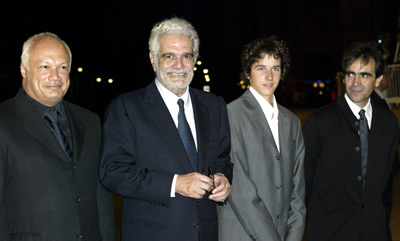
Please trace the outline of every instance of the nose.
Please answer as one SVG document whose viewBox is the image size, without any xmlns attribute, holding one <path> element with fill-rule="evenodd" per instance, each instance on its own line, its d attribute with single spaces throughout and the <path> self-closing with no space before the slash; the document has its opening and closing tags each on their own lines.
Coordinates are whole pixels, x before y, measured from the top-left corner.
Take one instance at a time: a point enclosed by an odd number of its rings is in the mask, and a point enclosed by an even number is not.
<svg viewBox="0 0 400 241">
<path fill-rule="evenodd" d="M 61 78 L 60 73 L 59 75 L 59 70 L 56 68 L 54 68 L 50 71 L 49 80 L 54 81 L 60 80 Z"/>
<path fill-rule="evenodd" d="M 360 75 L 356 74 L 354 77 L 353 81 L 353 85 L 355 86 L 360 85 L 361 81 L 361 79 Z"/>
<path fill-rule="evenodd" d="M 266 71 L 265 78 L 267 80 L 272 80 L 272 71 L 270 70 L 268 71 Z"/>
<path fill-rule="evenodd" d="M 178 68 L 182 68 L 183 65 L 182 56 L 181 57 L 177 57 L 175 60 L 174 65 L 174 67 L 180 69 Z"/>
</svg>

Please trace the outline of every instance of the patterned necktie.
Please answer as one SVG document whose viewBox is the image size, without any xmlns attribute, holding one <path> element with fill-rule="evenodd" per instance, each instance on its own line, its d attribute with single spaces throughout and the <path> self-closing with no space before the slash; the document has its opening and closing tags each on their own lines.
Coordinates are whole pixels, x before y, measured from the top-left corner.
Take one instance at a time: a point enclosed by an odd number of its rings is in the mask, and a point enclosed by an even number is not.
<svg viewBox="0 0 400 241">
<path fill-rule="evenodd" d="M 50 124 L 51 126 L 51 130 L 55 136 L 61 147 L 64 151 L 70 161 L 72 161 L 73 153 L 64 134 L 62 132 L 59 126 L 58 121 L 58 112 L 56 109 L 50 108 L 46 113 L 44 117 Z"/>
<path fill-rule="evenodd" d="M 365 110 L 361 109 L 359 113 L 360 117 L 359 134 L 361 142 L 361 155 L 362 169 L 363 183 L 363 187 L 365 186 L 365 182 L 367 169 L 368 151 L 368 124 L 367 119 L 365 115 Z"/>
<path fill-rule="evenodd" d="M 186 119 L 184 109 L 184 101 L 180 98 L 177 103 L 178 103 L 179 107 L 178 120 L 178 131 L 180 135 L 182 141 L 184 145 L 191 164 L 192 164 L 193 168 L 197 171 L 198 164 L 197 159 L 197 152 L 194 140 L 191 132 L 190 127 Z"/>
</svg>

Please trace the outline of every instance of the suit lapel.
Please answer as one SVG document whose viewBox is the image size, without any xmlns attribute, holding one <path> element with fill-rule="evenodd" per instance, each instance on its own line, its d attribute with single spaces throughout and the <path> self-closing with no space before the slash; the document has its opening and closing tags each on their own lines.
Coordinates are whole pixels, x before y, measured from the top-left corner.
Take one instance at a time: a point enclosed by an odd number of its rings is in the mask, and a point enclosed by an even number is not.
<svg viewBox="0 0 400 241">
<path fill-rule="evenodd" d="M 207 165 L 207 158 L 209 138 L 209 114 L 207 106 L 203 104 L 195 93 L 191 90 L 190 95 L 193 107 L 195 123 L 196 123 L 196 128 L 198 151 L 198 168 L 199 166 L 198 172 L 202 172 L 203 167 L 206 171 Z"/>
<path fill-rule="evenodd" d="M 39 113 L 36 111 L 29 101 L 20 90 L 15 97 L 14 100 L 16 107 L 16 113 L 17 117 L 24 119 L 24 129 L 32 135 L 36 139 L 46 146 L 48 149 L 67 162 L 69 162 L 64 152 L 53 134 L 50 129 L 46 124 L 44 119 L 40 117 Z"/>
<path fill-rule="evenodd" d="M 79 159 L 82 149 L 84 141 L 85 133 L 85 126 L 80 120 L 71 110 L 69 106 L 69 103 L 64 101 L 63 103 L 64 103 L 65 110 L 67 114 L 68 121 L 72 137 L 73 155 L 73 162 L 76 163 Z"/>
<path fill-rule="evenodd" d="M 274 140 L 273 135 L 267 120 L 261 107 L 257 100 L 255 98 L 249 90 L 247 90 L 242 96 L 244 99 L 246 106 L 245 110 L 248 112 L 248 116 L 250 116 L 250 120 L 260 131 L 270 144 L 272 146 L 277 150 L 278 150 Z"/>
<path fill-rule="evenodd" d="M 185 149 L 181 140 L 177 129 L 169 112 L 167 107 L 164 102 L 156 86 L 154 81 L 146 88 L 145 101 L 147 104 L 147 109 L 148 113 L 151 117 L 154 124 L 164 140 L 164 142 L 175 155 L 180 164 L 182 165 L 186 172 L 194 172 L 193 168 L 190 163 Z"/>
</svg>

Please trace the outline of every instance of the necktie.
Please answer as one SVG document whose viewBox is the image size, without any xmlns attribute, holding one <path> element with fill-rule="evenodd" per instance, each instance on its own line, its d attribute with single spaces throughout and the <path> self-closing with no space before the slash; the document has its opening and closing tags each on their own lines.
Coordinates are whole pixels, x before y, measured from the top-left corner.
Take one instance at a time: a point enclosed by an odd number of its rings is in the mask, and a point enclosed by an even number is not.
<svg viewBox="0 0 400 241">
<path fill-rule="evenodd" d="M 62 132 L 59 126 L 58 121 L 58 111 L 55 109 L 49 109 L 46 113 L 44 117 L 50 124 L 51 125 L 51 129 L 57 140 L 67 156 L 70 161 L 72 161 L 73 154 L 71 149 L 65 136 Z"/>
<path fill-rule="evenodd" d="M 184 101 L 180 98 L 177 103 L 178 103 L 179 107 L 178 120 L 178 131 L 180 135 L 182 141 L 185 147 L 187 154 L 192 165 L 195 170 L 197 171 L 197 165 L 198 167 L 197 158 L 197 152 L 194 140 L 191 132 L 190 127 L 186 119 L 184 109 Z"/>
<path fill-rule="evenodd" d="M 361 142 L 361 156 L 362 168 L 363 184 L 363 188 L 365 185 L 365 181 L 367 169 L 368 149 L 368 123 L 365 114 L 365 110 L 361 109 L 359 113 L 360 117 L 359 134 Z"/>
</svg>

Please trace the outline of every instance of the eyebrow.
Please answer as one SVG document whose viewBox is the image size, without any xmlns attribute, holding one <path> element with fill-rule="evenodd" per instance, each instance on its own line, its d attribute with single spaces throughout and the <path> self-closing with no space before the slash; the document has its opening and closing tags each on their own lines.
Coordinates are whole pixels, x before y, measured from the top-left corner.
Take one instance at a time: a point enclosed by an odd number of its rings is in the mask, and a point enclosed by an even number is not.
<svg viewBox="0 0 400 241">
<path fill-rule="evenodd" d="M 370 76 L 372 77 L 372 74 L 368 72 L 359 72 L 361 73 L 356 73 L 358 74 Z M 355 74 L 353 75 L 357 74 L 353 71 L 346 71 L 345 74 Z"/>
<path fill-rule="evenodd" d="M 167 55 L 175 55 L 176 57 L 176 54 L 172 52 L 166 52 L 168 53 L 163 53 L 161 56 L 163 57 Z M 192 53 L 185 53 L 181 54 L 184 56 L 187 55 L 194 56 L 194 54 Z"/>
<path fill-rule="evenodd" d="M 268 66 L 261 64 L 257 64 L 259 65 L 255 65 L 254 67 L 266 67 Z M 275 65 L 273 66 L 272 67 L 272 68 L 276 68 L 277 67 L 281 68 L 281 65 Z"/>
</svg>

